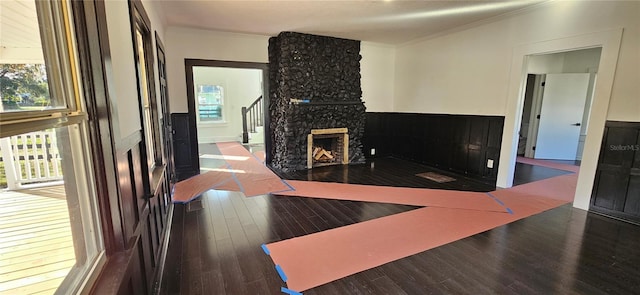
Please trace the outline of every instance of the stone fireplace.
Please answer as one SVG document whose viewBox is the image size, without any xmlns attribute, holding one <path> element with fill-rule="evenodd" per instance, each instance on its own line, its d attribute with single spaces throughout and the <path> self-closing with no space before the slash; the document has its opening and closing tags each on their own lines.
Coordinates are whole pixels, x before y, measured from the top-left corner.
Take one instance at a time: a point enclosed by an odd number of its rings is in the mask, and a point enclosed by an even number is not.
<svg viewBox="0 0 640 295">
<path fill-rule="evenodd" d="M 269 89 L 270 141 L 270 166 L 283 171 L 301 170 L 326 165 L 364 163 L 364 155 L 362 149 L 362 141 L 365 119 L 365 106 L 361 99 L 362 94 L 360 80 L 360 41 L 290 32 L 283 32 L 269 40 Z M 329 153 L 316 160 L 314 154 L 315 147 L 319 147 Z"/>
</svg>

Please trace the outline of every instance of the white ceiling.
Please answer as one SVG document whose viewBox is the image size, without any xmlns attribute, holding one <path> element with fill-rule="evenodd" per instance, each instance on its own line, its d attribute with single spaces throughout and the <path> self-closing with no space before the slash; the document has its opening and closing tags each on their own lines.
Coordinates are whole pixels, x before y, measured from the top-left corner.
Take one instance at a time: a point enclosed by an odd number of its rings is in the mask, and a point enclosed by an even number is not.
<svg viewBox="0 0 640 295">
<path fill-rule="evenodd" d="M 230 1 L 154 0 L 167 26 L 182 26 L 213 30 L 274 36 L 283 31 L 292 31 L 391 44 L 399 44 L 486 19 L 534 5 L 545 0 L 437 1 L 424 0 L 420 1 L 392 0 L 384 1 L 360 0 L 344 1 L 340 0 L 326 1 L 311 0 L 301 1 L 276 1 L 272 0 L 252 1 Z"/>
<path fill-rule="evenodd" d="M 34 1 L 0 1 L 0 46 L 8 46 L 21 48 L 30 47 L 37 47 L 41 46 L 39 32 L 38 23 L 35 5 Z"/>
<path fill-rule="evenodd" d="M 35 5 L 35 1 L 14 1 L 0 0 L 0 63 L 16 63 L 43 62 L 39 29 Z"/>
</svg>

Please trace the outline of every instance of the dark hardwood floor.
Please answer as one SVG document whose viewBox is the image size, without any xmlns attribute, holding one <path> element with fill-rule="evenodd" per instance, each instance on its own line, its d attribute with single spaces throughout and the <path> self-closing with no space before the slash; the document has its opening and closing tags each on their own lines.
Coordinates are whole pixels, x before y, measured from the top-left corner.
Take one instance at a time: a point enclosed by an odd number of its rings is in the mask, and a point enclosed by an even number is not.
<svg viewBox="0 0 640 295">
<path fill-rule="evenodd" d="M 169 244 L 167 263 L 162 285 L 162 294 L 280 294 L 280 286 L 283 286 L 271 260 L 262 250 L 260 246 L 265 243 L 269 243 L 411 210 L 419 207 L 400 205 L 264 195 L 248 198 L 237 192 L 208 191 L 193 205 L 175 204 L 175 212 Z"/>
<path fill-rule="evenodd" d="M 516 163 L 513 185 L 519 185 L 531 182 L 533 182 L 562 175 L 573 173 L 568 171 L 560 170 L 546 167 L 538 166 L 522 163 Z"/>
<path fill-rule="evenodd" d="M 311 170 L 287 172 L 275 171 L 282 179 L 334 182 L 373 185 L 441 189 L 483 192 L 489 192 L 495 190 L 496 186 L 447 171 L 442 170 L 400 159 L 390 157 L 386 158 L 368 159 L 366 163 L 362 165 L 332 166 L 317 167 Z M 567 171 L 521 163 L 516 163 L 514 178 L 514 186 L 571 173 Z M 438 183 L 415 175 L 423 172 L 435 172 L 455 178 L 456 182 Z"/>
<path fill-rule="evenodd" d="M 495 190 L 495 185 L 488 184 L 483 182 L 450 172 L 441 170 L 424 165 L 404 160 L 391 157 L 382 158 L 368 159 L 365 164 L 355 165 L 342 165 L 318 167 L 308 170 L 288 172 L 275 171 L 282 179 L 316 181 L 335 182 L 357 184 L 422 188 L 443 189 L 467 191 L 486 192 Z M 420 177 L 416 176 L 417 173 L 434 172 L 455 178 L 457 180 L 450 182 L 440 183 Z"/>
<path fill-rule="evenodd" d="M 304 294 L 638 294 L 640 287 L 640 227 L 590 213 L 566 205 L 519 221 L 396 261 L 305 291 Z M 270 258 L 262 252 L 259 245 L 351 224 L 417 208 L 411 206 L 266 195 L 246 198 L 241 193 L 210 191 L 190 205 L 176 204 L 168 250 L 167 262 L 161 285 L 161 294 L 282 294 L 279 287 L 286 286 L 280 279 Z M 313 175 L 314 179 L 341 179 L 351 180 L 355 177 L 370 184 L 378 181 L 403 186 L 416 185 L 417 180 L 407 177 L 396 177 L 391 180 L 378 175 L 380 168 L 390 163 L 376 161 L 375 167 L 354 172 L 351 165 L 347 176 L 338 172 Z M 413 165 L 403 164 L 394 168 L 400 176 L 418 173 Z"/>
</svg>

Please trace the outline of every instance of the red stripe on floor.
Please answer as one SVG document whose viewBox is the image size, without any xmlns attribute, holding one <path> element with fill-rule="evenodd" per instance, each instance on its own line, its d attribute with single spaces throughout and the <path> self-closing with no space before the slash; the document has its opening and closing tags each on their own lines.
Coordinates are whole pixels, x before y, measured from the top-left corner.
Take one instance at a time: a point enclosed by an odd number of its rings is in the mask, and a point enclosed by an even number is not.
<svg viewBox="0 0 640 295">
<path fill-rule="evenodd" d="M 234 191 L 242 191 L 247 197 L 290 190 L 290 187 L 284 184 L 280 178 L 256 158 L 240 144 L 236 142 L 230 142 L 228 143 L 217 143 L 219 150 L 224 158 L 228 165 L 225 167 L 217 168 L 216 171 L 209 171 L 179 182 L 174 186 L 173 202 L 181 203 L 188 202 L 210 189 Z"/>
<path fill-rule="evenodd" d="M 279 177 L 257 159 L 247 150 L 240 144 L 236 142 L 227 142 L 223 143 L 216 143 L 222 155 L 235 157 L 230 159 L 225 159 L 232 170 L 244 172 L 242 173 L 235 173 L 235 177 L 243 188 L 243 193 L 248 197 L 282 191 L 287 191 L 291 189 L 284 184 Z M 236 157 L 247 158 L 246 160 L 242 160 L 236 159 Z"/>
<path fill-rule="evenodd" d="M 484 193 L 446 190 L 413 188 L 364 185 L 291 180 L 286 181 L 295 188 L 295 191 L 279 193 L 278 195 L 296 196 L 331 199 L 372 202 L 387 203 L 421 206 L 428 206 L 489 211 L 506 212 L 505 208 Z"/>
<path fill-rule="evenodd" d="M 301 237 L 274 243 L 267 246 L 275 263 L 281 266 L 288 278 L 287 285 L 291 290 L 302 291 L 390 262 L 445 244 L 455 240 L 476 234 L 510 221 L 512 217 L 506 213 L 501 213 L 442 208 L 427 207 L 414 210 Z"/>
<path fill-rule="evenodd" d="M 188 202 L 210 189 L 226 190 L 231 191 L 240 191 L 240 188 L 233 178 L 232 174 L 227 171 L 210 171 L 179 182 L 175 184 L 173 196 L 172 195 L 173 202 L 180 203 Z"/>
<path fill-rule="evenodd" d="M 544 180 L 534 183 L 497 191 L 491 193 L 513 211 L 513 214 L 473 210 L 427 207 L 317 233 L 278 242 L 267 245 L 274 263 L 281 266 L 288 278 L 287 285 L 292 290 L 303 291 L 344 277 L 362 271 L 455 241 L 567 203 L 573 197 L 577 176 L 573 174 Z"/>
<path fill-rule="evenodd" d="M 266 158 L 266 155 L 265 151 L 256 151 L 254 154 L 256 158 L 257 158 L 262 162 L 264 163 Z"/>
</svg>

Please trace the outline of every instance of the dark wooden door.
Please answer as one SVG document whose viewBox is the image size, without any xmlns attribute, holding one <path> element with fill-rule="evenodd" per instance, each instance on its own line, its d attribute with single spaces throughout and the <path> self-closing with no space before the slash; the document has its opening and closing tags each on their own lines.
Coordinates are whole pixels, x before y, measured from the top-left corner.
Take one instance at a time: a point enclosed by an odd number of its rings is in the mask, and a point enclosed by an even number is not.
<svg viewBox="0 0 640 295">
<path fill-rule="evenodd" d="M 609 121 L 606 126 L 603 140 L 592 194 L 591 205 L 592 210 L 636 223 L 640 223 L 640 123 L 622 122 L 615 122 Z"/>
<path fill-rule="evenodd" d="M 174 158 L 176 180 L 181 180 L 192 176 L 198 174 L 200 169 L 199 164 L 197 140 L 195 132 L 191 127 L 190 116 L 188 113 L 172 113 L 171 116 L 172 125 Z"/>
</svg>

